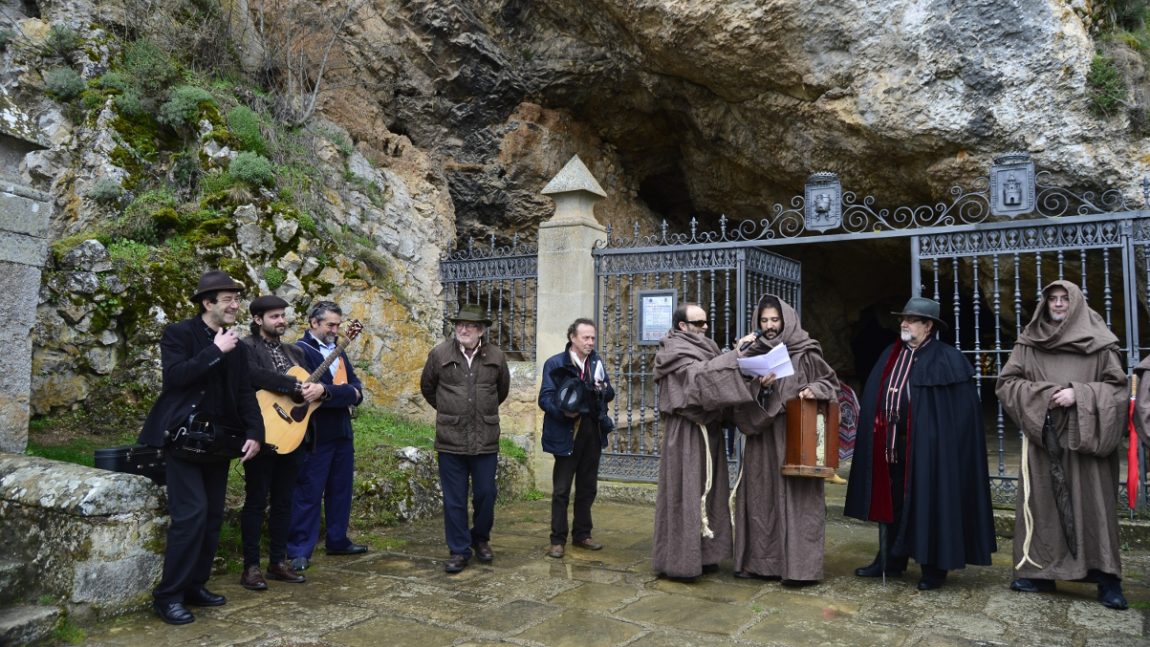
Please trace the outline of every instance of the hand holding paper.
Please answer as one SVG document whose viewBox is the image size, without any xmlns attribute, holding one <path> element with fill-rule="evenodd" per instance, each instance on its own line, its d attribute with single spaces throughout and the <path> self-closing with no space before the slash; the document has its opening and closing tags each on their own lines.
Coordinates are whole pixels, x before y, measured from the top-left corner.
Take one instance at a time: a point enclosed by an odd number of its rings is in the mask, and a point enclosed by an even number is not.
<svg viewBox="0 0 1150 647">
<path fill-rule="evenodd" d="M 764 376 L 773 373 L 777 379 L 795 374 L 794 369 L 785 345 L 781 344 L 765 354 L 747 358 L 738 358 L 737 361 L 742 374 L 751 376 Z"/>
</svg>

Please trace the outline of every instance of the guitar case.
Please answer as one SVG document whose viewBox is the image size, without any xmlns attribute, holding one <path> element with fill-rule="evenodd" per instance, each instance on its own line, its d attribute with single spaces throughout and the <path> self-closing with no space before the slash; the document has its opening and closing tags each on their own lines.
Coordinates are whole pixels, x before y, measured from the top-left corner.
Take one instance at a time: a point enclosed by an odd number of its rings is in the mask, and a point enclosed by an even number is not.
<svg viewBox="0 0 1150 647">
<path fill-rule="evenodd" d="M 157 484 L 162 486 L 166 484 L 166 474 L 164 449 L 137 444 L 100 449 L 96 449 L 94 455 L 94 466 L 98 468 L 117 472 L 141 475 L 147 477 Z"/>
</svg>

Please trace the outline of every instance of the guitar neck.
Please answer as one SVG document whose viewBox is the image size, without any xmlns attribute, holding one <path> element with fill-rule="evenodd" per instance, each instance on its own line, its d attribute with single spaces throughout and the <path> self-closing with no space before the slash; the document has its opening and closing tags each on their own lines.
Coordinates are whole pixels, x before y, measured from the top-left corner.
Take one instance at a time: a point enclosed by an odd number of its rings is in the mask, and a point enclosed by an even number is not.
<svg viewBox="0 0 1150 647">
<path fill-rule="evenodd" d="M 320 381 L 322 376 L 325 371 L 329 370 L 331 365 L 338 359 L 351 341 L 351 338 L 343 337 L 335 348 L 325 359 L 308 377 L 306 383 L 316 383 Z"/>
</svg>

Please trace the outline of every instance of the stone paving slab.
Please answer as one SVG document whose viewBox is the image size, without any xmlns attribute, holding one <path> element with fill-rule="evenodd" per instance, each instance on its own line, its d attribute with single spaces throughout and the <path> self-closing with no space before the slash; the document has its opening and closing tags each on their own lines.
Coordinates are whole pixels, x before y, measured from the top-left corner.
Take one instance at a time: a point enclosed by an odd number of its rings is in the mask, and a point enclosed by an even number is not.
<svg viewBox="0 0 1150 647">
<path fill-rule="evenodd" d="M 473 561 L 462 574 L 445 575 L 442 521 L 437 519 L 386 530 L 390 549 L 353 557 L 317 555 L 303 585 L 269 582 L 270 590 L 259 593 L 240 588 L 237 573 L 214 577 L 208 587 L 229 597 L 227 606 L 195 610 L 197 622 L 179 628 L 163 624 L 149 612 L 134 613 L 87 627 L 89 646 L 160 647 L 167 645 L 238 645 L 254 647 L 371 647 L 517 645 L 528 647 L 724 647 L 878 645 L 909 647 L 968 647 L 992 645 L 1109 646 L 1150 646 L 1150 549 L 1123 552 L 1125 591 L 1134 608 L 1120 613 L 1098 605 L 1092 584 L 1059 584 L 1059 594 L 1021 594 L 1010 591 L 1009 539 L 1000 539 L 993 565 L 954 572 L 942 590 L 917 591 L 918 567 L 886 582 L 853 577 L 853 569 L 871 560 L 878 539 L 875 527 L 831 516 L 826 529 L 826 580 L 815 586 L 792 590 L 774 582 L 734 579 L 729 562 L 692 585 L 657 578 L 649 566 L 654 508 L 646 504 L 597 502 L 595 537 L 607 546 L 601 551 L 569 550 L 562 560 L 547 558 L 549 501 L 499 505 L 492 545 L 497 557 L 492 565 Z"/>
</svg>

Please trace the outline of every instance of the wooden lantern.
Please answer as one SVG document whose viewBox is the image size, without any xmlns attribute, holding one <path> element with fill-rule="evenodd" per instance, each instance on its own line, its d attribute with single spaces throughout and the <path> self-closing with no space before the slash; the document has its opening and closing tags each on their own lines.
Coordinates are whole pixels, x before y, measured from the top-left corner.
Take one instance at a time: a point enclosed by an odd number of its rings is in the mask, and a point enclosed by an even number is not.
<svg viewBox="0 0 1150 647">
<path fill-rule="evenodd" d="M 794 399 L 786 403 L 787 426 L 785 461 L 781 472 L 787 476 L 825 478 L 835 474 L 838 466 L 839 405 L 836 400 Z"/>
</svg>

